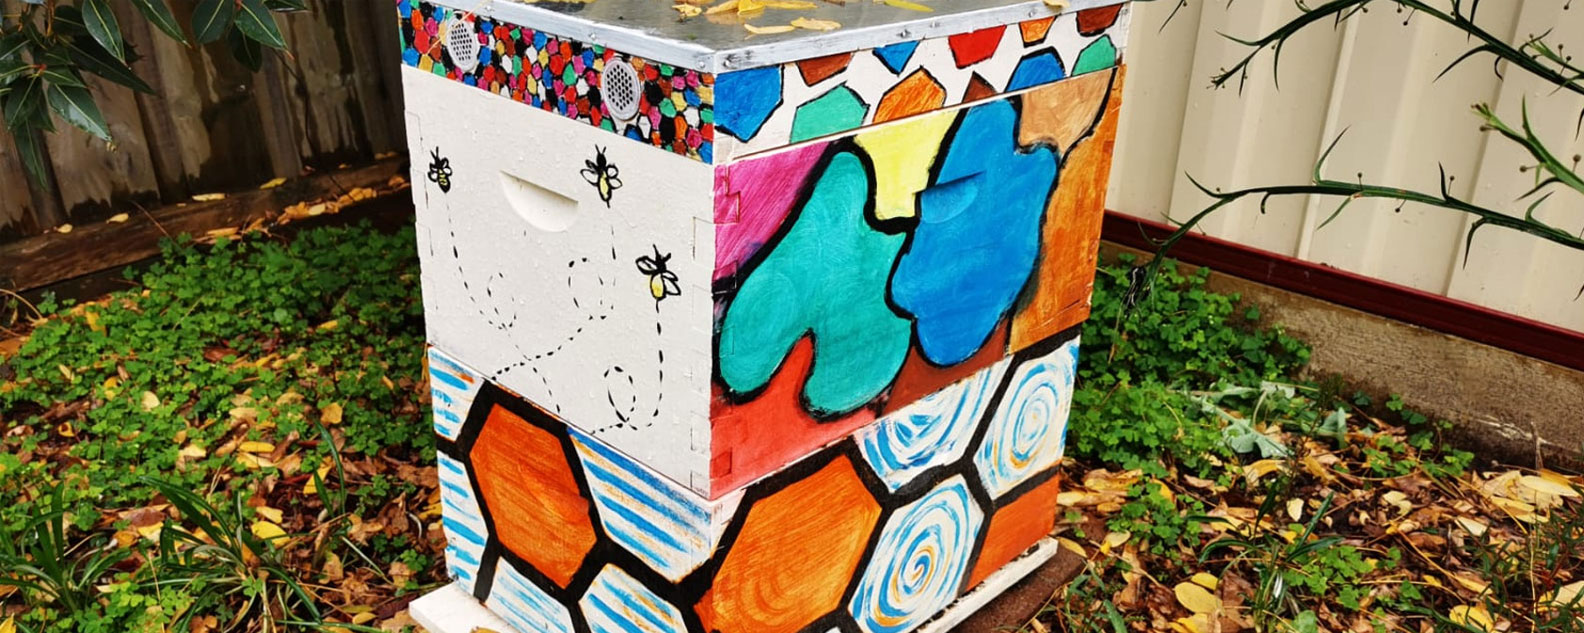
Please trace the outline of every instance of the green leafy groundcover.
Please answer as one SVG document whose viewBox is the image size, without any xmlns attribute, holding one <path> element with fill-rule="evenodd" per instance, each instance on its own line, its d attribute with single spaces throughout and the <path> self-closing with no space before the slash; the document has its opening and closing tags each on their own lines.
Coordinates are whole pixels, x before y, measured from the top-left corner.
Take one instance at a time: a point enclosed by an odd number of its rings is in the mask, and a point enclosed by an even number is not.
<svg viewBox="0 0 1584 633">
<path fill-rule="evenodd" d="M 194 573 L 184 582 L 159 573 L 166 562 L 175 567 L 182 544 L 169 542 L 162 557 L 160 540 L 203 531 L 155 490 L 148 477 L 213 499 L 215 515 L 247 528 L 243 566 L 278 562 L 304 585 L 328 582 L 323 568 L 341 566 L 353 589 L 354 612 L 438 578 L 432 573 L 393 579 L 391 571 L 433 569 L 438 550 L 419 537 L 421 526 L 381 520 L 395 503 L 417 512 L 427 499 L 420 470 L 434 459 L 426 402 L 421 395 L 423 330 L 415 240 L 411 228 L 389 236 L 361 227 L 307 230 L 288 242 L 255 237 L 199 247 L 184 243 L 168 244 L 159 263 L 132 277 L 136 287 L 85 305 L 47 301 L 36 307 L 47 316 L 16 354 L 0 364 L 0 541 L 34 546 L 54 507 L 68 528 L 62 548 L 75 557 L 118 547 L 131 553 L 100 578 L 88 579 L 89 600 L 74 612 L 64 599 L 46 600 L 39 590 L 0 591 L 0 600 L 25 630 L 86 631 L 160 630 L 198 615 L 195 630 L 242 620 L 239 630 L 255 630 L 261 616 L 349 621 L 347 594 L 306 588 L 308 599 L 282 578 L 280 606 L 260 605 L 271 587 L 251 580 L 228 595 L 221 577 Z M 0 547 L 0 574 L 18 575 L 15 566 L 29 555 Z M 307 537 L 260 542 L 274 534 L 261 521 Z M 370 534 L 369 523 L 387 524 Z"/>
<path fill-rule="evenodd" d="M 18 352 L 0 360 L 0 632 L 10 623 L 22 631 L 264 631 L 404 629 L 406 603 L 418 592 L 443 582 L 443 548 L 423 366 L 422 309 L 413 231 L 387 235 L 362 227 L 306 230 L 288 242 L 260 236 L 202 246 L 171 244 L 156 265 L 133 276 L 133 288 L 87 304 L 39 304 L 42 317 Z M 1325 548 L 1260 533 L 1210 546 L 1229 511 L 1250 507 L 1304 517 L 1357 515 L 1356 501 L 1402 487 L 1410 503 L 1444 504 L 1435 491 L 1467 476 L 1468 453 L 1440 450 L 1436 426 L 1391 400 L 1382 408 L 1332 382 L 1299 381 L 1309 353 L 1304 343 L 1260 322 L 1258 311 L 1206 289 L 1206 273 L 1183 274 L 1168 264 L 1149 299 L 1125 312 L 1134 262 L 1126 259 L 1098 270 L 1094 316 L 1086 326 L 1068 445 L 1073 500 L 1061 521 L 1067 537 L 1104 544 L 1084 577 L 1060 595 L 1033 630 L 1143 630 L 1194 624 L 1183 609 L 1206 601 L 1190 586 L 1173 598 L 1172 582 L 1204 570 L 1224 580 L 1222 594 L 1251 596 L 1244 606 L 1222 596 L 1223 631 L 1276 622 L 1269 631 L 1374 618 L 1368 602 L 1392 600 L 1391 613 L 1417 613 L 1416 586 L 1381 574 L 1417 569 L 1398 546 L 1377 548 L 1361 528 L 1312 536 Z M 1495 586 L 1522 591 L 1544 560 L 1488 577 Z M 1436 594 L 1435 611 L 1466 619 L 1478 597 Z M 1551 590 L 1584 572 L 1578 557 L 1567 553 L 1542 589 Z M 1446 560 L 1515 560 L 1498 549 L 1448 550 Z M 1446 510 L 1491 526 L 1491 533 L 1520 533 L 1487 514 Z M 1358 589 L 1366 582 L 1390 583 L 1390 595 Z M 1286 583 L 1260 584 L 1286 568 Z M 1141 584 L 1147 566 L 1159 582 Z"/>
</svg>

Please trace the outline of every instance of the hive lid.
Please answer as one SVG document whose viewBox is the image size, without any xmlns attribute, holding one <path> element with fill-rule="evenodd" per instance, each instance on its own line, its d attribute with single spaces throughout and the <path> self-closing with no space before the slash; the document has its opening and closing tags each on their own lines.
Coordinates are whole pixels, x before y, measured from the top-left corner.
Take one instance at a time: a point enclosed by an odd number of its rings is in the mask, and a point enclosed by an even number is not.
<svg viewBox="0 0 1584 633">
<path fill-rule="evenodd" d="M 715 73 L 786 63 L 846 51 L 862 50 L 1050 16 L 1058 13 L 1042 0 L 915 0 L 934 9 L 931 13 L 884 4 L 871 0 L 811 0 L 818 8 L 801 10 L 769 9 L 748 22 L 758 26 L 784 25 L 799 17 L 839 22 L 841 28 L 827 32 L 801 29 L 785 33 L 752 35 L 738 17 L 700 16 L 681 21 L 672 0 L 602 0 L 574 1 L 492 0 L 441 0 L 457 9 L 476 11 L 502 20 L 611 48 L 664 63 Z M 1118 4 L 1127 0 L 1071 0 L 1067 12 Z"/>
</svg>

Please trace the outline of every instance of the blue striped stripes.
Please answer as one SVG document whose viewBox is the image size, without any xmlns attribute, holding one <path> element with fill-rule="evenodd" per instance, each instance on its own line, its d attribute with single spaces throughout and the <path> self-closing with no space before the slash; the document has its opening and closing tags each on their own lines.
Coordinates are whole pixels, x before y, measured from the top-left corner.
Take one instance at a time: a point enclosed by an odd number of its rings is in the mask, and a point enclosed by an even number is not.
<svg viewBox="0 0 1584 633">
<path fill-rule="evenodd" d="M 714 545 L 711 535 L 711 515 L 705 501 L 592 438 L 573 430 L 572 435 L 581 461 L 588 476 L 590 489 L 604 530 L 614 540 L 668 579 L 678 581 L 707 561 Z"/>
<path fill-rule="evenodd" d="M 597 577 L 579 604 L 592 633 L 685 633 L 686 627 L 679 610 L 656 595 L 638 581 L 615 566 L 607 565 Z"/>
<path fill-rule="evenodd" d="M 442 523 L 447 539 L 447 568 L 469 593 L 473 591 L 476 576 L 485 547 L 488 530 L 478 502 L 474 495 L 465 469 L 462 464 L 444 454 L 437 454 L 439 479 L 441 485 Z"/>
<path fill-rule="evenodd" d="M 486 605 L 492 611 L 506 619 L 514 628 L 523 633 L 574 633 L 569 611 L 516 570 L 509 561 L 502 560 L 496 570 L 493 587 Z"/>
<path fill-rule="evenodd" d="M 435 348 L 429 348 L 429 370 L 431 381 L 431 398 L 436 433 L 447 439 L 455 442 L 460 434 L 474 400 L 483 382 L 482 377 L 464 367 Z"/>
</svg>

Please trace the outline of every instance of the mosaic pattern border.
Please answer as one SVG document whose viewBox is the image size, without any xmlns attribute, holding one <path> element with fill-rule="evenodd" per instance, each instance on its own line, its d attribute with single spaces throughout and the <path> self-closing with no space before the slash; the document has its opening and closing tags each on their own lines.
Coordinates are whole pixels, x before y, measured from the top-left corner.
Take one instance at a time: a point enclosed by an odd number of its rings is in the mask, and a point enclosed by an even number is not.
<svg viewBox="0 0 1584 633">
<path fill-rule="evenodd" d="M 714 159 L 714 75 L 644 59 L 606 48 L 548 34 L 522 26 L 420 0 L 396 0 L 401 28 L 404 64 L 629 138 L 707 163 Z M 602 92 L 602 73 L 607 65 L 617 61 L 627 62 L 637 73 L 642 86 L 636 117 L 627 122 L 614 118 Z M 443 42 L 444 26 L 456 17 L 472 27 L 478 43 L 478 59 L 471 71 L 462 71 Z"/>
</svg>

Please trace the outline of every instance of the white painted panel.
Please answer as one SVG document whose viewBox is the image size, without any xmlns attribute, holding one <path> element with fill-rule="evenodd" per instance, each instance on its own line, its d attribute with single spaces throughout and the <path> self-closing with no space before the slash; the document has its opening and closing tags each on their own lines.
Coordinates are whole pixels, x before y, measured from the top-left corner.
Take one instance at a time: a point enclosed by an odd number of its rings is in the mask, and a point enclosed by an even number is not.
<svg viewBox="0 0 1584 633">
<path fill-rule="evenodd" d="M 1327 166 L 1326 176 L 1436 191 L 1441 165 L 1455 178 L 1450 191 L 1484 205 L 1520 214 L 1526 205 L 1513 201 L 1535 182 L 1517 168 L 1529 160 L 1508 141 L 1483 133 L 1470 105 L 1486 101 L 1515 122 L 1525 101 L 1537 125 L 1566 157 L 1584 149 L 1573 134 L 1584 99 L 1561 93 L 1513 68 L 1498 78 L 1487 55 L 1436 80 L 1436 75 L 1473 44 L 1458 32 L 1428 17 L 1395 11 L 1385 2 L 1339 29 L 1320 26 L 1295 39 L 1283 53 L 1277 86 L 1268 52 L 1253 67 L 1240 95 L 1236 83 L 1218 91 L 1210 87 L 1210 76 L 1240 59 L 1245 49 L 1219 33 L 1248 38 L 1266 33 L 1297 11 L 1290 2 L 1190 3 L 1168 24 L 1177 2 L 1137 3 L 1127 60 L 1130 70 L 1109 206 L 1114 210 L 1152 220 L 1187 219 L 1209 203 L 1189 182 L 1188 175 L 1219 189 L 1307 182 L 1314 162 L 1334 138 L 1347 132 Z M 1584 305 L 1573 299 L 1584 282 L 1584 256 L 1526 236 L 1496 229 L 1482 229 L 1465 269 L 1462 248 L 1471 219 L 1444 210 L 1357 201 L 1331 224 L 1321 227 L 1339 201 L 1293 199 L 1272 203 L 1264 215 L 1252 199 L 1201 226 L 1209 235 L 1583 331 Z M 1584 16 L 1561 0 L 1514 0 L 1480 5 L 1479 21 L 1487 30 L 1511 41 L 1548 30 L 1570 49 L 1584 46 Z M 1543 217 L 1575 230 L 1584 228 L 1584 204 L 1564 193 Z"/>
<path fill-rule="evenodd" d="M 708 421 L 712 303 L 708 289 L 714 260 L 712 233 L 699 234 L 694 218 L 710 216 L 713 171 L 707 165 L 445 79 L 404 67 L 409 117 L 416 120 L 412 153 L 429 338 L 434 346 L 589 434 L 684 485 L 707 481 L 708 461 Z M 450 166 L 448 193 L 427 169 L 437 152 Z M 603 182 L 589 165 L 602 154 L 611 166 Z M 674 278 L 658 273 L 660 261 Z"/>
</svg>

